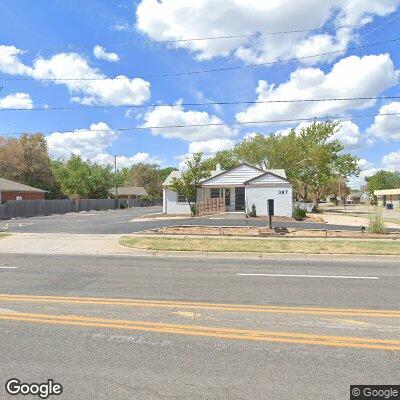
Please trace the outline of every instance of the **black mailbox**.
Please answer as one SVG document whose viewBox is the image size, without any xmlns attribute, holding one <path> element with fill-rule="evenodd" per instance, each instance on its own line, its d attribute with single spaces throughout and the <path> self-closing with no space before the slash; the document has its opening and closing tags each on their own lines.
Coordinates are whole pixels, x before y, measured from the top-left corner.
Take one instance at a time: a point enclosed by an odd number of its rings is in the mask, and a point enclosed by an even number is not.
<svg viewBox="0 0 400 400">
<path fill-rule="evenodd" d="M 274 216 L 274 199 L 268 199 L 268 215 L 270 216 Z"/>
</svg>

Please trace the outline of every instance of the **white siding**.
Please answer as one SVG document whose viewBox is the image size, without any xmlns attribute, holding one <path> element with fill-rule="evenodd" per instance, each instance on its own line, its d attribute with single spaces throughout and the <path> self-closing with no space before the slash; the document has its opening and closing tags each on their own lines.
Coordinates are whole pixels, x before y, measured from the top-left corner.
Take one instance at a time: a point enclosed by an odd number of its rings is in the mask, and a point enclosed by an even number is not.
<svg viewBox="0 0 400 400">
<path fill-rule="evenodd" d="M 280 185 L 268 186 L 255 185 L 253 186 L 246 186 L 246 197 L 247 201 L 246 205 L 248 214 L 251 210 L 252 204 L 255 204 L 257 215 L 262 216 L 267 215 L 267 203 L 268 199 L 274 199 L 274 214 L 277 216 L 284 216 L 291 217 L 293 209 L 292 191 L 292 187 L 289 183 Z"/>
<path fill-rule="evenodd" d="M 259 176 L 261 177 L 255 179 L 249 183 L 247 184 L 249 185 L 268 184 L 272 183 L 274 184 L 279 183 L 277 184 L 282 184 L 289 183 L 284 179 L 283 179 L 280 177 L 270 174 L 265 174 L 267 175 Z"/>
<path fill-rule="evenodd" d="M 263 172 L 257 169 L 250 166 L 242 165 L 221 175 L 213 178 L 203 183 L 202 186 L 230 187 L 239 186 L 243 185 L 247 181 L 257 176 L 262 174 Z"/>
<path fill-rule="evenodd" d="M 163 209 L 164 213 L 169 214 L 191 214 L 189 204 L 187 203 L 178 203 L 178 193 L 168 189 L 164 189 L 163 204 Z"/>
</svg>

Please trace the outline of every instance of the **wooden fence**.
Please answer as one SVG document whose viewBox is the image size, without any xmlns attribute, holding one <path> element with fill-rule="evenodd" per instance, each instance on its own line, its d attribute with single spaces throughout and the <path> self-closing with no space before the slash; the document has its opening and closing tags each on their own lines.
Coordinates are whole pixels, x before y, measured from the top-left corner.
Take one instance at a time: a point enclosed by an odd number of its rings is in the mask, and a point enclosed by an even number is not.
<svg viewBox="0 0 400 400">
<path fill-rule="evenodd" d="M 108 210 L 120 208 L 122 203 L 129 207 L 140 207 L 160 205 L 160 199 L 151 200 L 147 199 L 118 199 L 118 201 L 114 199 L 59 199 L 55 200 L 15 200 L 9 201 L 4 204 L 0 205 L 0 220 L 16 218 L 22 218 L 38 216 L 46 216 L 56 214 L 64 214 L 74 212 L 101 210 Z"/>
<path fill-rule="evenodd" d="M 197 209 L 198 213 L 216 213 L 225 212 L 226 210 L 225 199 L 221 198 L 208 198 L 199 202 L 197 205 Z"/>
</svg>

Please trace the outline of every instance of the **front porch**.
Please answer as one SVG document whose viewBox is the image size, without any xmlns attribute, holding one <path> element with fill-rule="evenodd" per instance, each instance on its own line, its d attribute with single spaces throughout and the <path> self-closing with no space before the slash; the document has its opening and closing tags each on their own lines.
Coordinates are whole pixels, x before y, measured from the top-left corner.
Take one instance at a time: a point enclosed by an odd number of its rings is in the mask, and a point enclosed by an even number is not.
<svg viewBox="0 0 400 400">
<path fill-rule="evenodd" d="M 198 213 L 221 212 L 245 212 L 245 186 L 236 186 L 234 187 L 202 187 L 198 189 L 197 200 Z"/>
</svg>

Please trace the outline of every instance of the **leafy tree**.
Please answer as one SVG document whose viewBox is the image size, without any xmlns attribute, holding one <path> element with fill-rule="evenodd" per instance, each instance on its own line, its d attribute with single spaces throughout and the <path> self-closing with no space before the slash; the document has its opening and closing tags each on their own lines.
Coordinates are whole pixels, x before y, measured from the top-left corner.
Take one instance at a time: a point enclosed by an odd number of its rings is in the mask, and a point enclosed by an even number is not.
<svg viewBox="0 0 400 400">
<path fill-rule="evenodd" d="M 8 179 L 13 180 L 35 187 L 43 189 L 47 191 L 46 196 L 52 198 L 58 197 L 62 196 L 54 176 L 45 138 L 41 133 L 34 135 L 23 135 L 19 138 L 5 139 L 0 139 L 0 168 L 2 176 Z"/>
<path fill-rule="evenodd" d="M 244 140 L 235 147 L 234 151 L 239 160 L 267 169 L 284 168 L 289 180 L 293 183 L 296 197 L 308 200 L 311 194 L 317 203 L 325 195 L 327 186 L 333 177 L 345 179 L 350 176 L 358 173 L 357 162 L 357 157 L 344 153 L 342 144 L 334 138 L 340 123 L 332 122 L 315 122 L 309 126 L 304 128 L 298 133 L 293 130 L 287 135 L 272 134 L 268 136 L 260 135 Z"/>
<path fill-rule="evenodd" d="M 231 169 L 240 164 L 240 161 L 235 152 L 228 150 L 224 150 L 216 152 L 214 156 L 206 160 L 205 162 L 209 170 L 215 170 L 218 163 L 220 165 L 223 170 L 227 170 Z"/>
<path fill-rule="evenodd" d="M 400 172 L 398 171 L 393 172 L 381 170 L 369 177 L 365 178 L 367 183 L 367 191 L 371 194 L 373 194 L 375 190 L 393 189 L 400 188 Z"/>
<path fill-rule="evenodd" d="M 63 192 L 70 198 L 105 198 L 109 197 L 110 189 L 115 186 L 115 177 L 112 171 L 112 167 L 83 161 L 80 156 L 74 155 L 67 161 L 53 161 L 53 170 Z"/>
<path fill-rule="evenodd" d="M 140 186 L 145 188 L 149 195 L 154 196 L 158 196 L 161 183 L 159 178 L 157 169 L 157 165 L 153 164 L 138 163 L 132 166 L 127 172 L 125 182 L 126 185 Z"/>
<path fill-rule="evenodd" d="M 174 180 L 170 188 L 184 197 L 189 204 L 192 216 L 196 215 L 197 213 L 196 203 L 197 189 L 201 180 L 209 177 L 210 175 L 206 162 L 202 161 L 202 153 L 194 153 L 191 157 L 187 158 L 180 178 Z"/>
</svg>

